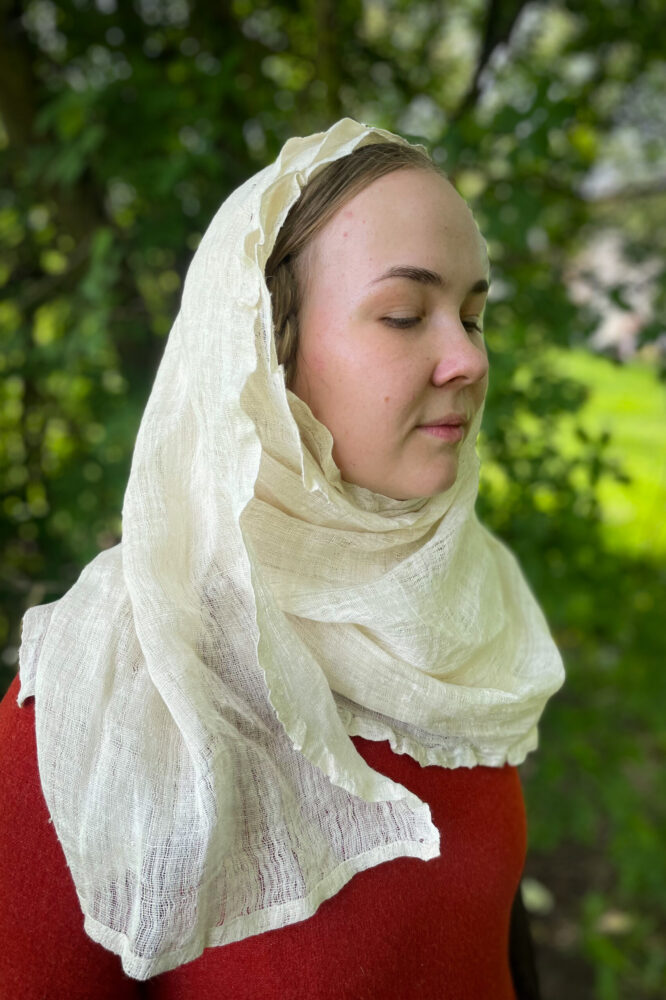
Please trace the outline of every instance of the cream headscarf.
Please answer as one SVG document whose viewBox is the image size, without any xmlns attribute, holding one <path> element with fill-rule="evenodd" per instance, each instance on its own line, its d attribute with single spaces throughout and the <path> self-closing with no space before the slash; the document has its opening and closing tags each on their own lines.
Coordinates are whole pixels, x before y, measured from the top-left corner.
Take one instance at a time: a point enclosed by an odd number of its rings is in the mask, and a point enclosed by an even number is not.
<svg viewBox="0 0 666 1000">
<path fill-rule="evenodd" d="M 34 694 L 39 768 L 46 800 L 74 880 L 89 936 L 120 955 L 127 974 L 143 980 L 195 958 L 202 950 L 307 918 L 357 872 L 401 855 L 427 859 L 439 855 L 439 836 L 427 806 L 408 790 L 367 766 L 349 735 L 384 741 L 422 763 L 449 767 L 518 764 L 537 743 L 536 725 L 546 700 L 562 683 L 562 663 L 540 610 L 510 552 L 476 520 L 478 413 L 461 448 L 457 482 L 439 496 L 399 502 L 344 482 L 332 458 L 332 436 L 286 386 L 272 335 L 271 304 L 263 272 L 280 226 L 303 185 L 318 169 L 363 144 L 404 139 L 346 118 L 322 134 L 287 141 L 277 161 L 236 189 L 215 215 L 189 267 L 182 299 L 139 430 L 123 510 L 123 543 L 96 556 L 61 600 L 31 609 L 24 616 L 19 704 Z"/>
</svg>

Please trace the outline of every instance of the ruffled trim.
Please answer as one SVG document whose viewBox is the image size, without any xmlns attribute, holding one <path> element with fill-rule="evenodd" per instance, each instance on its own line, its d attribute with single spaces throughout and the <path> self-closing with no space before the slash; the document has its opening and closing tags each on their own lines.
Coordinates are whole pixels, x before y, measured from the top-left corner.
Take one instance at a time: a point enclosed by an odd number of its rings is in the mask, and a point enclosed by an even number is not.
<svg viewBox="0 0 666 1000">
<path fill-rule="evenodd" d="M 57 600 L 48 604 L 35 606 L 27 610 L 22 619 L 22 633 L 19 651 L 19 671 L 20 687 L 17 699 L 18 705 L 22 707 L 26 699 L 35 695 L 38 664 L 43 644 L 51 622 L 52 615 L 58 602 Z"/>
<path fill-rule="evenodd" d="M 471 744 L 441 744 L 428 746 L 413 736 L 378 719 L 356 713 L 338 702 L 338 713 L 349 737 L 358 736 L 373 741 L 388 741 L 393 752 L 410 756 L 422 766 L 439 766 L 451 769 L 466 767 L 471 768 L 478 766 L 501 767 L 506 765 L 517 766 L 523 763 L 529 753 L 538 747 L 538 730 L 536 725 L 521 739 L 509 747 L 503 749 L 475 746 Z"/>
</svg>

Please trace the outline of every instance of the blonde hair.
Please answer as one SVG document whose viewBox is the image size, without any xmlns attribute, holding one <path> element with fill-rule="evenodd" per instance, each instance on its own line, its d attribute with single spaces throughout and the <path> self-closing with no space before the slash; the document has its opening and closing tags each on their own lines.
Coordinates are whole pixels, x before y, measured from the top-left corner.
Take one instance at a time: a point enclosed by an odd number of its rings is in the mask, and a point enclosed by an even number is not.
<svg viewBox="0 0 666 1000">
<path fill-rule="evenodd" d="M 274 333 L 278 360 L 284 367 L 287 387 L 291 384 L 295 375 L 298 343 L 298 317 L 303 295 L 304 279 L 302 267 L 303 251 L 339 208 L 375 180 L 398 169 L 415 168 L 443 174 L 425 152 L 413 146 L 390 142 L 366 145 L 356 149 L 352 153 L 325 166 L 304 188 L 289 212 L 280 230 L 265 269 L 267 283 L 271 296 Z"/>
</svg>

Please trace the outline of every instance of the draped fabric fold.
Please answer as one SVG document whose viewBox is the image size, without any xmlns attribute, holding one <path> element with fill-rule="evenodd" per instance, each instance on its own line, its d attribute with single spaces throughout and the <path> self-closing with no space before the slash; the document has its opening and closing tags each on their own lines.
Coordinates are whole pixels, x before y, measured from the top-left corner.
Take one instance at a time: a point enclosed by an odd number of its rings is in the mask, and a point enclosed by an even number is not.
<svg viewBox="0 0 666 1000">
<path fill-rule="evenodd" d="M 325 133 L 289 140 L 276 160 L 227 198 L 209 225 L 188 270 L 181 303 L 139 428 L 123 509 L 123 542 L 95 557 L 62 599 L 26 612 L 20 654 L 21 702 L 34 695 L 40 773 L 46 800 L 74 880 L 89 936 L 120 955 L 127 974 L 143 980 L 195 958 L 204 949 L 307 918 L 359 871 L 401 855 L 429 859 L 439 854 L 439 836 L 428 807 L 411 792 L 366 765 L 349 736 L 383 740 L 426 765 L 460 766 L 518 764 L 537 743 L 537 723 L 547 699 L 562 683 L 562 663 L 541 612 L 511 552 L 480 523 L 473 511 L 479 483 L 475 443 L 483 413 L 479 411 L 461 448 L 457 481 L 438 496 L 396 501 L 343 481 L 332 457 L 332 435 L 288 388 L 277 360 L 264 268 L 280 226 L 304 184 L 327 163 L 366 143 L 405 140 L 344 118 Z"/>
</svg>

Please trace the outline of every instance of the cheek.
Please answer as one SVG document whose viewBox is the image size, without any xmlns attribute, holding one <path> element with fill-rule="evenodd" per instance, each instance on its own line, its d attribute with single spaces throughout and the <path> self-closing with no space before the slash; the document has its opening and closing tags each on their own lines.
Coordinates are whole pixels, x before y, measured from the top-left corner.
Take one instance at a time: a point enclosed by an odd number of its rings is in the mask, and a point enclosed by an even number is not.
<svg viewBox="0 0 666 1000">
<path fill-rule="evenodd" d="M 302 318 L 297 355 L 296 376 L 292 389 L 307 402 L 314 415 L 327 426 L 334 435 L 348 429 L 349 410 L 357 405 L 356 397 L 360 388 L 354 370 L 354 361 L 345 332 L 345 327 L 335 310 L 323 307 L 309 310 Z"/>
<path fill-rule="evenodd" d="M 302 307 L 299 319 L 299 353 L 309 368 L 313 371 L 323 373 L 329 365 L 335 354 L 336 343 L 338 339 L 336 332 L 340 324 L 334 308 L 327 308 L 324 303 L 316 302 Z"/>
<path fill-rule="evenodd" d="M 311 409 L 325 423 L 335 422 L 335 430 L 349 432 L 356 438 L 363 437 L 366 431 L 374 436 L 389 432 L 389 426 L 397 419 L 401 421 L 405 407 L 409 407 L 415 393 L 413 368 L 407 351 L 387 343 L 386 332 L 369 328 L 367 323 L 354 323 L 348 312 L 335 301 L 339 297 L 332 295 L 328 303 L 325 295 L 317 295 L 302 312 L 299 348 L 299 362 L 303 385 L 307 387 Z"/>
<path fill-rule="evenodd" d="M 369 359 L 360 339 L 354 332 L 346 316 L 333 306 L 329 308 L 325 306 L 309 311 L 305 314 L 300 336 L 299 353 L 310 375 L 325 384 L 340 388 L 343 392 L 345 386 L 356 383 L 361 373 L 366 367 Z"/>
</svg>

